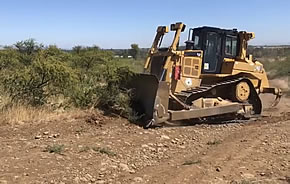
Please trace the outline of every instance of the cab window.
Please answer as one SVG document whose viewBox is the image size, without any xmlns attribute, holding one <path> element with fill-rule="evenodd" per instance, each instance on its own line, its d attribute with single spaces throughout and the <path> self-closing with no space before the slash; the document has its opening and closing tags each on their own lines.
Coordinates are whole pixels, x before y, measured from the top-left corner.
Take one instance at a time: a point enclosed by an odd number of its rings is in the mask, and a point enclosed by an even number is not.
<svg viewBox="0 0 290 184">
<path fill-rule="evenodd" d="M 202 42 L 201 41 L 201 35 L 200 34 L 202 33 L 198 32 L 194 32 L 193 35 L 192 39 L 194 42 L 194 49 L 197 50 L 201 50 L 202 49 L 201 46 Z"/>
<path fill-rule="evenodd" d="M 237 53 L 237 37 L 233 36 L 226 36 L 225 52 L 226 55 L 232 57 L 236 57 Z"/>
</svg>

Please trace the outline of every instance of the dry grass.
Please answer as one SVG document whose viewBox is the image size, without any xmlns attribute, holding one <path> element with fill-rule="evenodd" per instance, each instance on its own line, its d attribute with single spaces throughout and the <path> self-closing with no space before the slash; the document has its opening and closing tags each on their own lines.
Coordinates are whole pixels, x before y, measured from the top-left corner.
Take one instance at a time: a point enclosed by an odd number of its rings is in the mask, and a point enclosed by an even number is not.
<svg viewBox="0 0 290 184">
<path fill-rule="evenodd" d="M 42 108 L 37 108 L 24 105 L 16 104 L 18 105 L 13 105 L 9 107 L 2 109 L 0 113 L 0 124 L 22 124 L 28 122 L 34 122 L 45 118 L 52 113 L 48 109 Z"/>
<path fill-rule="evenodd" d="M 12 103 L 10 97 L 4 95 L 0 96 L 0 125 L 8 124 L 11 125 L 19 125 L 27 123 L 40 122 L 47 121 L 51 121 L 70 120 L 86 118 L 91 115 L 97 115 L 102 113 L 95 109 L 84 110 L 76 108 L 71 108 L 67 110 L 60 108 L 55 108 L 54 106 L 48 105 L 37 107 L 33 107 L 28 105 L 22 104 L 18 104 Z"/>
<path fill-rule="evenodd" d="M 33 107 L 25 105 L 18 104 L 16 105 L 11 105 L 10 107 L 2 108 L 0 111 L 0 124 L 19 125 L 27 123 L 31 123 L 35 122 L 46 121 L 65 120 L 72 119 L 79 119 L 87 116 L 90 112 L 87 112 L 91 110 L 86 111 L 78 109 L 72 109 L 65 111 L 56 110 L 52 110 L 48 107 Z"/>
<path fill-rule="evenodd" d="M 50 146 L 52 145 L 48 145 L 45 149 L 44 152 L 46 152 L 60 154 L 62 155 L 62 153 L 64 149 L 64 145 L 54 144 L 55 145 Z"/>
</svg>

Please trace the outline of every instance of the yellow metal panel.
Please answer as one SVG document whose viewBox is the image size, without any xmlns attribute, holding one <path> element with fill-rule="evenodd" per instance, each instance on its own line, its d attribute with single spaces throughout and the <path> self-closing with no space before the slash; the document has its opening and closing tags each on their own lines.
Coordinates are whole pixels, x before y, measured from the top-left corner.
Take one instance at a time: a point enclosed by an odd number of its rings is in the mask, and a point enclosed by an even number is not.
<svg viewBox="0 0 290 184">
<path fill-rule="evenodd" d="M 187 66 L 191 66 L 191 65 L 192 61 L 191 63 L 192 59 L 190 58 L 185 58 L 184 65 Z"/>
<path fill-rule="evenodd" d="M 197 57 L 185 57 L 183 60 L 182 75 L 186 77 L 190 77 L 199 78 L 201 71 L 201 66 L 202 62 L 201 58 Z"/>
<path fill-rule="evenodd" d="M 183 72 L 184 70 L 184 75 L 189 76 L 191 75 L 191 67 L 184 67 L 184 68 Z"/>
<path fill-rule="evenodd" d="M 196 69 L 192 68 L 191 75 L 194 76 L 198 76 L 198 71 Z"/>
</svg>

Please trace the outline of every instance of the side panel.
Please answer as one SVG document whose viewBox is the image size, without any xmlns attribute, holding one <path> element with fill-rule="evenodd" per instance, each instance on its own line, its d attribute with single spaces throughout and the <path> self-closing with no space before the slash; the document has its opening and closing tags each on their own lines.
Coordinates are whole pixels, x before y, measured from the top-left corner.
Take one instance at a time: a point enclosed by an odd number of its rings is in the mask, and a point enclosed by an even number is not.
<svg viewBox="0 0 290 184">
<path fill-rule="evenodd" d="M 171 88 L 172 92 L 178 92 L 196 87 L 200 86 L 200 81 L 201 81 L 200 77 L 202 68 L 202 51 L 195 51 L 189 50 L 191 51 L 185 51 L 184 56 L 180 57 L 179 66 L 180 64 L 180 78 L 179 80 L 175 80 L 173 75 L 171 78 L 172 79 Z"/>
<path fill-rule="evenodd" d="M 187 77 L 195 78 L 199 78 L 199 77 L 201 73 L 201 68 L 202 62 L 201 58 L 197 57 L 184 57 L 184 58 L 182 62 L 182 76 Z"/>
</svg>

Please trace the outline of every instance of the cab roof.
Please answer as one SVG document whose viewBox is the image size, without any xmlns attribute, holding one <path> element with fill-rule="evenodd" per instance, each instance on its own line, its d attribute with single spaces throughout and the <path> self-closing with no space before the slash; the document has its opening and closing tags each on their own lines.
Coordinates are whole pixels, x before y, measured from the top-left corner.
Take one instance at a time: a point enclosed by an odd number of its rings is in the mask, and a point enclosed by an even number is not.
<svg viewBox="0 0 290 184">
<path fill-rule="evenodd" d="M 236 30 L 235 28 L 231 30 L 232 29 L 223 29 L 215 27 L 206 26 L 202 26 L 202 27 L 193 28 L 193 31 L 209 32 L 223 33 L 226 34 L 234 34 L 234 35 L 238 34 L 237 28 Z"/>
</svg>

